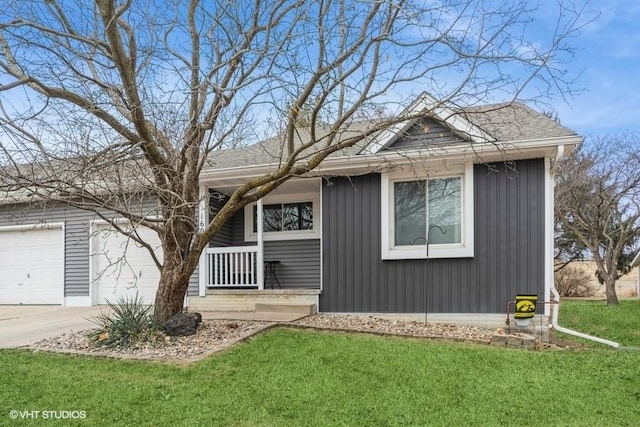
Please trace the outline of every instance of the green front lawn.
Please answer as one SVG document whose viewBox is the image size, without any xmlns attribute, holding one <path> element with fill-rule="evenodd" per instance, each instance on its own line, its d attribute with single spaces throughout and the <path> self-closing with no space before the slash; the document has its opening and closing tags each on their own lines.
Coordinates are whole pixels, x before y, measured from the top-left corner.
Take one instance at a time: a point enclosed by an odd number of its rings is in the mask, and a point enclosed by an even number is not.
<svg viewBox="0 0 640 427">
<path fill-rule="evenodd" d="M 560 304 L 559 325 L 592 335 L 617 342 L 624 346 L 640 348 L 640 300 L 622 300 L 618 306 L 607 306 L 606 301 L 592 300 L 569 300 L 563 299 Z M 588 341 L 579 341 L 586 344 Z"/>
<path fill-rule="evenodd" d="M 11 351 L 0 351 L 0 425 L 90 425 L 279 426 L 336 425 L 359 426 L 399 425 L 637 425 L 640 418 L 640 353 L 597 349 L 574 351 L 528 351 L 362 335 L 279 329 L 269 332 L 219 355 L 189 366 L 180 366 Z M 75 422 L 43 420 L 16 421 L 9 418 L 10 411 L 74 410 L 86 412 L 86 419 Z"/>
</svg>

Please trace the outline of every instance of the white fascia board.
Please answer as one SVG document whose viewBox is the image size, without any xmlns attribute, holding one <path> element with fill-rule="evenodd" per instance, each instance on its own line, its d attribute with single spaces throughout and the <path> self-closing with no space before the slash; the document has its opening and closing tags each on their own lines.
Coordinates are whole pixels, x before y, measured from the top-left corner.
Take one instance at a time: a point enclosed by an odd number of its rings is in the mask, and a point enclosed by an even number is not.
<svg viewBox="0 0 640 427">
<path fill-rule="evenodd" d="M 0 232 L 5 231 L 24 231 L 33 230 L 52 229 L 56 229 L 56 228 L 64 230 L 65 222 L 53 222 L 51 223 L 42 223 L 28 224 L 12 225 L 0 226 Z"/>
<path fill-rule="evenodd" d="M 352 156 L 326 158 L 310 175 L 326 175 L 334 173 L 345 175 L 354 170 L 360 171 L 365 170 L 375 171 L 390 165 L 402 165 L 419 159 L 436 162 L 444 160 L 465 163 L 470 161 L 477 162 L 500 161 L 549 156 L 555 153 L 556 147 L 563 144 L 568 152 L 583 141 L 579 135 L 528 140 L 517 140 L 502 142 L 491 142 L 453 145 L 426 149 L 381 152 L 377 154 L 363 154 Z M 217 180 L 229 181 L 237 180 L 239 184 L 250 178 L 257 177 L 273 171 L 274 164 L 263 164 L 259 165 L 236 167 L 203 171 L 200 177 L 200 182 L 205 185 L 209 183 L 215 185 Z"/>
</svg>

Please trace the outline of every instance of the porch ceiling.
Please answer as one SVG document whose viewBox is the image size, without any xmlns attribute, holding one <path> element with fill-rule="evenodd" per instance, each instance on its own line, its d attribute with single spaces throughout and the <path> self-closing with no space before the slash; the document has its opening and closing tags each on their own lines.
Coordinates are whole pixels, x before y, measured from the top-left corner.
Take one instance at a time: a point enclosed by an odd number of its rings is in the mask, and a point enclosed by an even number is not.
<svg viewBox="0 0 640 427">
<path fill-rule="evenodd" d="M 289 180 L 276 189 L 272 191 L 272 195 L 300 194 L 317 193 L 320 191 L 321 183 L 321 178 L 314 177 L 312 178 L 300 178 Z M 217 180 L 217 183 L 204 183 L 210 188 L 227 195 L 231 195 L 243 182 L 233 181 L 234 182 Z"/>
</svg>

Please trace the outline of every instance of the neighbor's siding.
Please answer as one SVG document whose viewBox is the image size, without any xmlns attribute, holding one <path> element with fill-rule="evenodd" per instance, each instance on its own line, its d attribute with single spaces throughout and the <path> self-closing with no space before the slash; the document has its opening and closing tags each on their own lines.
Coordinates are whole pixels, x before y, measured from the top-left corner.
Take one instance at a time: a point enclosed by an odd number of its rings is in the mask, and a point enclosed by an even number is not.
<svg viewBox="0 0 640 427">
<path fill-rule="evenodd" d="M 0 226 L 39 224 L 40 223 L 64 223 L 65 234 L 64 238 L 65 242 L 64 255 L 65 260 L 64 279 L 65 296 L 89 296 L 89 222 L 94 219 L 94 214 L 64 205 L 51 203 L 46 205 L 36 204 L 5 205 L 0 207 Z M 34 262 L 37 262 L 38 248 L 33 248 L 33 254 Z"/>
<path fill-rule="evenodd" d="M 422 313 L 426 311 L 436 313 L 504 313 L 507 303 L 518 293 L 533 293 L 544 296 L 544 159 L 516 161 L 517 172 L 507 171 L 502 163 L 491 165 L 498 173 L 483 165 L 474 166 L 475 232 L 475 258 L 416 260 L 381 260 L 380 217 L 380 175 L 374 174 L 346 179 L 333 178 L 330 187 L 323 183 L 323 292 L 320 298 L 320 310 L 326 312 L 379 312 Z"/>
<path fill-rule="evenodd" d="M 6 205 L 0 206 L 0 226 L 40 224 L 41 223 L 64 223 L 65 239 L 64 258 L 65 258 L 64 275 L 65 297 L 78 296 L 89 296 L 90 282 L 89 272 L 90 256 L 89 244 L 90 238 L 90 225 L 92 221 L 100 219 L 94 213 L 74 208 L 58 203 Z M 189 282 L 188 295 L 198 295 L 198 270 L 196 269 Z M 34 262 L 37 262 L 38 250 L 34 248 Z"/>
</svg>

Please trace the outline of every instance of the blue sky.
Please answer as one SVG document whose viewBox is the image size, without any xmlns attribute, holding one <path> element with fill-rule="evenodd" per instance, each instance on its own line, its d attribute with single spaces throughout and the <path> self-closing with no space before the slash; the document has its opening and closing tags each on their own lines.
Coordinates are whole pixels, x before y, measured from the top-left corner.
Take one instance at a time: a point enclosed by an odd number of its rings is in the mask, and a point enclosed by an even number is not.
<svg viewBox="0 0 640 427">
<path fill-rule="evenodd" d="M 554 105 L 562 124 L 574 130 L 585 137 L 599 136 L 622 131 L 640 131 L 640 0 L 594 0 L 588 7 L 599 12 L 600 16 L 594 21 L 586 26 L 577 37 L 572 39 L 571 44 L 575 49 L 574 59 L 568 67 L 569 71 L 575 74 L 582 72 L 575 85 L 576 89 L 585 89 L 582 93 L 568 99 L 566 103 L 560 100 L 556 101 Z"/>
</svg>

